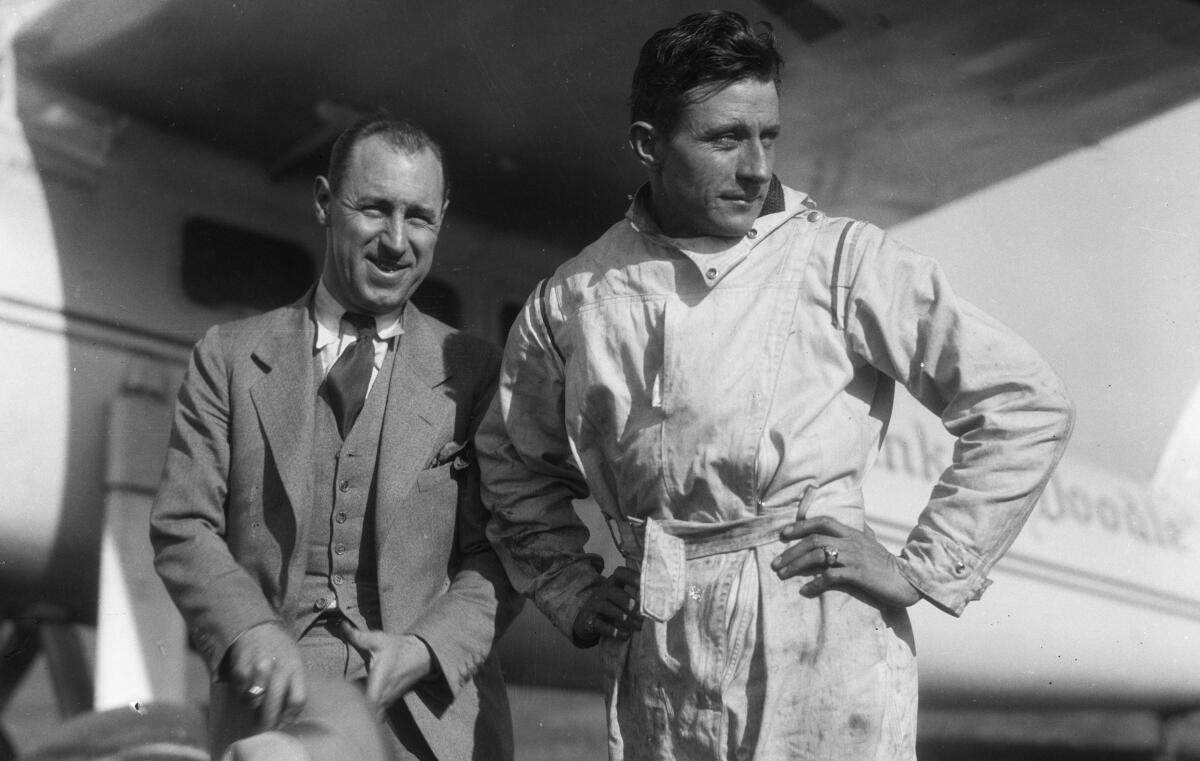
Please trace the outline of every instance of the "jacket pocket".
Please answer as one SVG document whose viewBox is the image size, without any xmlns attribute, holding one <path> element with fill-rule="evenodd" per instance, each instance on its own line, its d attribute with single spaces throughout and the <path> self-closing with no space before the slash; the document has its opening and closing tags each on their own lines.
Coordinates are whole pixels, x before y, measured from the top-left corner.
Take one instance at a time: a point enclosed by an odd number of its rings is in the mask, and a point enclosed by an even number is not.
<svg viewBox="0 0 1200 761">
<path fill-rule="evenodd" d="M 457 459 L 437 466 L 423 470 L 416 477 L 416 483 L 419 490 L 423 492 L 441 488 L 448 485 L 456 485 L 457 481 L 453 475 L 460 469 L 456 467 Z"/>
</svg>

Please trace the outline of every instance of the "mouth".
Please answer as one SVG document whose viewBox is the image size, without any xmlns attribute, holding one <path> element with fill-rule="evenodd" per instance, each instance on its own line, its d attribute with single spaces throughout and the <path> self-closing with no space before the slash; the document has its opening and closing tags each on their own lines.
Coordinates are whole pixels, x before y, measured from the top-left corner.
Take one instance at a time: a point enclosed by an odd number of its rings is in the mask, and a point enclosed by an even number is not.
<svg viewBox="0 0 1200 761">
<path fill-rule="evenodd" d="M 382 258 L 370 256 L 365 258 L 374 268 L 383 273 L 389 275 L 393 274 L 407 268 L 400 259 Z"/>
<path fill-rule="evenodd" d="M 731 194 L 723 196 L 726 201 L 746 205 L 752 205 L 761 199 L 761 195 L 756 195 L 750 196 L 738 194 L 736 195 Z"/>
</svg>

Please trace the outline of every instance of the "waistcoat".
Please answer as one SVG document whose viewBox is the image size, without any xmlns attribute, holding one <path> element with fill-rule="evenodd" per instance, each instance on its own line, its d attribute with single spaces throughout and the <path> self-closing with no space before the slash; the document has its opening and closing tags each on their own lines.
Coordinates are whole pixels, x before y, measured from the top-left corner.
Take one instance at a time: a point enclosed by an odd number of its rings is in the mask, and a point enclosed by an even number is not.
<svg viewBox="0 0 1200 761">
<path fill-rule="evenodd" d="M 323 612 L 336 609 L 362 629 L 381 629 L 377 576 L 375 530 L 376 466 L 384 413 L 395 356 L 394 346 L 389 346 L 383 364 L 369 392 L 362 411 L 343 442 L 321 381 L 315 396 L 312 503 L 306 550 L 306 569 L 297 616 L 300 631 L 304 631 Z"/>
</svg>

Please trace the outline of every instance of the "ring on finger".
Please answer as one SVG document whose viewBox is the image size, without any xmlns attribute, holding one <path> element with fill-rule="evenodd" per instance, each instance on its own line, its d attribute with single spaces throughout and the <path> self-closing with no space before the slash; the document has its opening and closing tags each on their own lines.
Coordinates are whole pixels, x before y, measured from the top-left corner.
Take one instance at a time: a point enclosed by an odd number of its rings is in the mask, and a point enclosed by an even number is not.
<svg viewBox="0 0 1200 761">
<path fill-rule="evenodd" d="M 264 687 L 257 684 L 253 684 L 246 689 L 246 694 L 250 699 L 255 700 L 262 698 L 266 691 Z"/>
<path fill-rule="evenodd" d="M 824 566 L 827 568 L 837 567 L 839 564 L 839 550 L 830 546 L 823 546 L 822 548 L 824 556 Z"/>
</svg>

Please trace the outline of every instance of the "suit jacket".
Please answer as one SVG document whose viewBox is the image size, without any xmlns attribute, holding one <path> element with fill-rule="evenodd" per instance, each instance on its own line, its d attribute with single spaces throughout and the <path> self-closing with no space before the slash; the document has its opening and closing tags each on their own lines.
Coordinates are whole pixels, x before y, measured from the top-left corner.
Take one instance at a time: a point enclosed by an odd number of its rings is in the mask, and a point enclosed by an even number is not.
<svg viewBox="0 0 1200 761">
<path fill-rule="evenodd" d="M 228 702 L 220 696 L 220 665 L 231 643 L 250 627 L 273 620 L 295 630 L 286 613 L 303 580 L 305 539 L 311 510 L 311 456 L 314 432 L 314 328 L 306 299 L 260 316 L 213 327 L 196 346 L 178 399 L 163 479 L 150 519 L 156 566 L 215 679 L 213 708 Z M 379 596 L 384 631 L 419 635 L 432 649 L 443 678 L 425 682 L 403 698 L 430 746 L 442 759 L 511 758 L 511 723 L 497 660 L 488 654 L 521 606 L 485 536 L 486 514 L 478 495 L 478 468 L 470 449 L 473 433 L 494 392 L 498 363 L 496 349 L 422 314 L 410 303 L 390 379 L 381 376 L 376 382 L 390 382 L 377 461 L 375 506 Z"/>
</svg>

